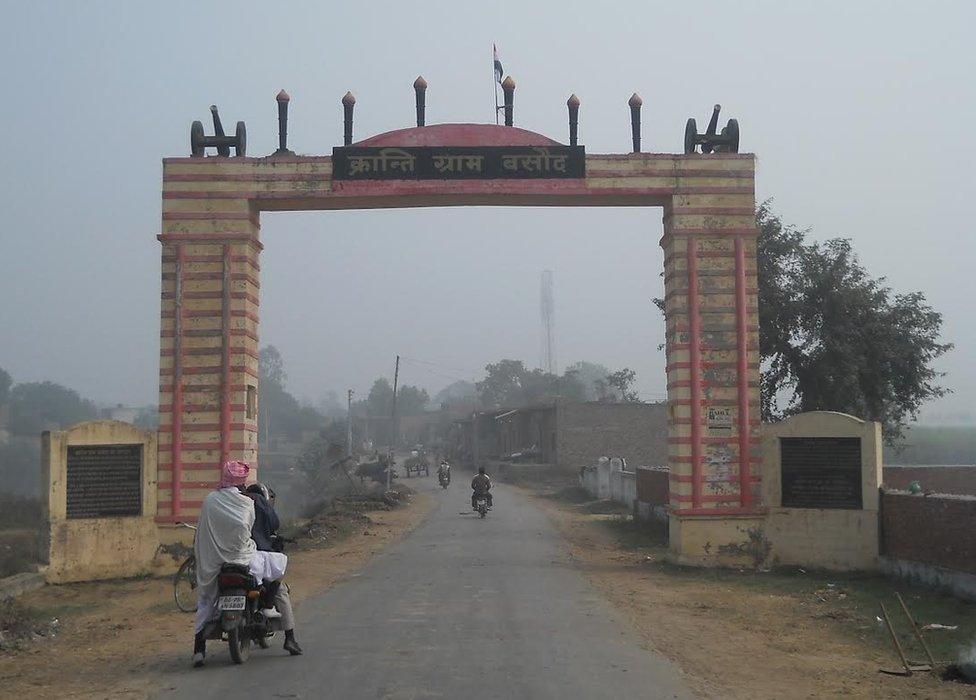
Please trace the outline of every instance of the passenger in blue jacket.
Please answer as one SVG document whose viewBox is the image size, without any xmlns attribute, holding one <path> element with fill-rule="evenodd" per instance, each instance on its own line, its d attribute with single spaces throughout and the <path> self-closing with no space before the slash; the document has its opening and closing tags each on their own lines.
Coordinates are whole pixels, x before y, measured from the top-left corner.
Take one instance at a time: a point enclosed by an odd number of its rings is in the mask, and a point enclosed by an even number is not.
<svg viewBox="0 0 976 700">
<path fill-rule="evenodd" d="M 280 520 L 274 509 L 274 493 L 263 484 L 255 483 L 247 487 L 245 494 L 254 500 L 255 519 L 252 527 L 251 536 L 259 551 L 281 551 L 275 546 L 277 530 L 280 526 Z M 287 583 L 282 582 L 276 590 L 270 592 L 275 607 L 282 617 L 282 627 L 285 631 L 284 649 L 293 655 L 301 655 L 303 651 L 295 639 L 294 630 L 294 617 Z"/>
</svg>

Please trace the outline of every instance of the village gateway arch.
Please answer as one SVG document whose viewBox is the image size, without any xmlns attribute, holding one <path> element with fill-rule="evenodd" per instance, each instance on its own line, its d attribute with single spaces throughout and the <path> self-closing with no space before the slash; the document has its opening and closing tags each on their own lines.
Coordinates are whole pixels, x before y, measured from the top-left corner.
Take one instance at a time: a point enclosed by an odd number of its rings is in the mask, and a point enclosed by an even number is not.
<svg viewBox="0 0 976 700">
<path fill-rule="evenodd" d="M 705 146 L 710 153 L 659 154 L 639 152 L 639 97 L 631 98 L 634 153 L 590 154 L 575 142 L 579 100 L 569 99 L 570 145 L 512 126 L 513 82 L 505 80 L 505 125 L 460 124 L 424 125 L 424 81 L 417 79 L 417 126 L 352 142 L 353 95 L 345 96 L 345 144 L 328 156 L 298 156 L 287 149 L 287 93 L 278 94 L 280 149 L 269 157 L 247 157 L 243 122 L 232 136 L 224 134 L 214 107 L 215 136 L 206 136 L 200 121 L 191 128 L 191 157 L 164 158 L 162 185 L 162 265 L 157 522 L 163 525 L 194 518 L 206 493 L 216 484 L 220 464 L 231 457 L 257 463 L 261 212 L 459 206 L 620 206 L 661 207 L 664 229 L 667 384 L 669 410 L 670 546 L 682 561 L 706 560 L 722 543 L 741 542 L 745 531 L 762 524 L 759 453 L 759 384 L 754 155 L 738 153 L 737 123 L 733 145 Z M 704 140 L 689 123 L 685 151 Z"/>
</svg>

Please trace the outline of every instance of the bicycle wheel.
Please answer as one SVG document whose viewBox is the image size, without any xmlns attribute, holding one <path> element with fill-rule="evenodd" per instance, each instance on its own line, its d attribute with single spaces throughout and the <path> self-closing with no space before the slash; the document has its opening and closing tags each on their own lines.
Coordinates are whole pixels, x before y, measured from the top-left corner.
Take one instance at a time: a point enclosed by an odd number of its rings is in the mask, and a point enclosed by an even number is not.
<svg viewBox="0 0 976 700">
<path fill-rule="evenodd" d="M 195 558 L 192 554 L 182 564 L 173 579 L 174 593 L 174 599 L 178 609 L 184 612 L 195 612 L 197 607 L 197 594 L 196 565 Z"/>
</svg>

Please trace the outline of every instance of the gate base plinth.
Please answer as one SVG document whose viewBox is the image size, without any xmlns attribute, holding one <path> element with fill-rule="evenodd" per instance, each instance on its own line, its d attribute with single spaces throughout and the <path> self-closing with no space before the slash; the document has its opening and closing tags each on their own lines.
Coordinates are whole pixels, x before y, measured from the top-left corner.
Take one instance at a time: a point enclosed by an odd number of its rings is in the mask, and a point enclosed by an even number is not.
<svg viewBox="0 0 976 700">
<path fill-rule="evenodd" d="M 716 516 L 702 515 L 680 515 L 672 513 L 669 520 L 669 549 L 668 560 L 676 564 L 701 567 L 718 567 L 722 566 L 758 568 L 764 566 L 769 556 L 771 545 L 765 535 L 765 516 L 761 513 Z"/>
</svg>

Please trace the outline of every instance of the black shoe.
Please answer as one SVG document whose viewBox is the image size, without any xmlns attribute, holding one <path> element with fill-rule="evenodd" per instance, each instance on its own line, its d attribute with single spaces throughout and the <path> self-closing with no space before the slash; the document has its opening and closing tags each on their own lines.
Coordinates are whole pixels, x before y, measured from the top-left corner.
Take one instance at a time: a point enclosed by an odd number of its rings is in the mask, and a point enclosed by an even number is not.
<svg viewBox="0 0 976 700">
<path fill-rule="evenodd" d="M 293 639 L 289 639 L 284 642 L 283 648 L 291 655 L 295 656 L 303 654 L 303 651 L 299 644 Z"/>
</svg>

